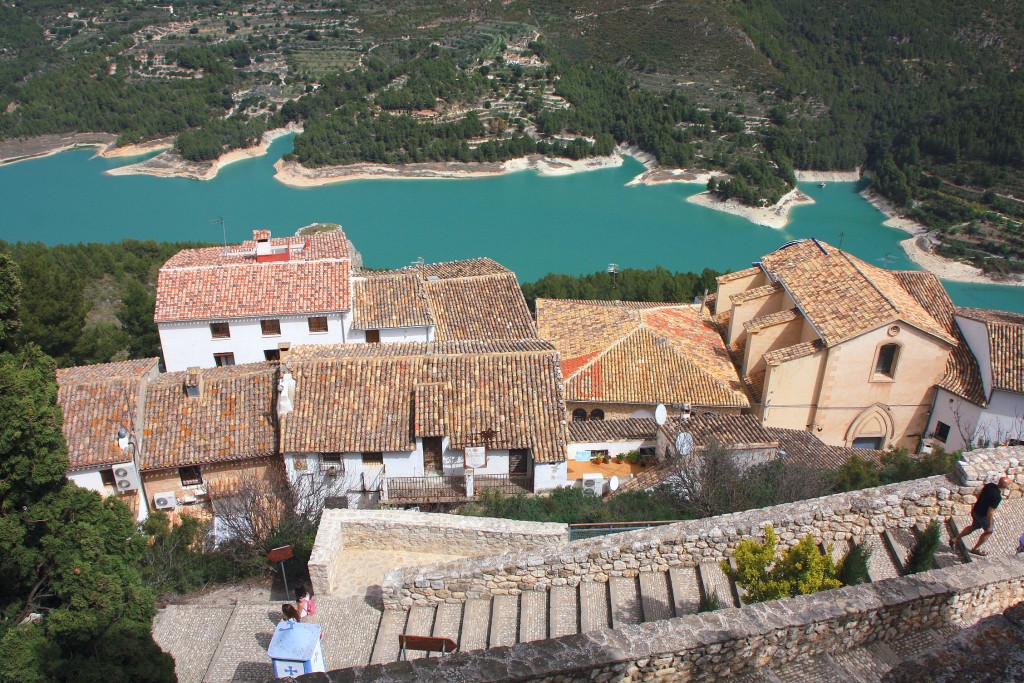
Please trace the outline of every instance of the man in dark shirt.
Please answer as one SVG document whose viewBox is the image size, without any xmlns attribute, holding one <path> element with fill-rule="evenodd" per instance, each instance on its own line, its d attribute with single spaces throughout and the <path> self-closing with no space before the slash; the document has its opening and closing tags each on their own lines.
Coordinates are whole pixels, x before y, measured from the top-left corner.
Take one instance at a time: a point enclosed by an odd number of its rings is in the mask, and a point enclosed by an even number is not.
<svg viewBox="0 0 1024 683">
<path fill-rule="evenodd" d="M 970 552 L 976 555 L 983 556 L 987 554 L 984 550 L 980 550 L 980 546 L 990 537 L 994 529 L 994 518 L 995 512 L 1001 501 L 1002 497 L 1001 489 L 1007 489 L 1012 481 L 1007 477 L 1001 477 L 997 483 L 988 483 L 983 486 L 971 511 L 972 524 L 960 532 L 958 536 L 950 540 L 950 546 L 954 548 L 957 542 L 963 537 L 970 534 L 979 529 L 983 531 L 977 542 Z"/>
</svg>

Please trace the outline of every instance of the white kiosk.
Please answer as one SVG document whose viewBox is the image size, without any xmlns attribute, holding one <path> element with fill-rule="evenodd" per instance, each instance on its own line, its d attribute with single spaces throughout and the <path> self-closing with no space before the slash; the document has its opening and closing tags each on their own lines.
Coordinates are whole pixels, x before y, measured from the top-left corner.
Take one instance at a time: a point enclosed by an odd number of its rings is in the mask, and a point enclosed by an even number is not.
<svg viewBox="0 0 1024 683">
<path fill-rule="evenodd" d="M 268 648 L 268 654 L 272 660 L 275 678 L 294 677 L 309 673 L 326 671 L 321 642 L 321 628 L 318 624 L 284 621 L 277 625 L 275 632 Z"/>
</svg>

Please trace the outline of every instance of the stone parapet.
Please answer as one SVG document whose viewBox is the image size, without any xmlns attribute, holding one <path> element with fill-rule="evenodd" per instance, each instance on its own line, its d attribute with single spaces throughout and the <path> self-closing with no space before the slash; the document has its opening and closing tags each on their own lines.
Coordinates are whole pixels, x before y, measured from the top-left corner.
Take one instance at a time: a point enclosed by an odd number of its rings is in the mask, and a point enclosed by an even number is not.
<svg viewBox="0 0 1024 683">
<path fill-rule="evenodd" d="M 338 561 L 345 548 L 382 549 L 470 557 L 513 553 L 528 549 L 534 552 L 563 552 L 568 546 L 568 525 L 555 523 L 544 523 L 396 510 L 366 510 L 324 509 L 308 569 L 315 593 L 328 595 L 345 577 L 335 575 L 340 565 Z"/>
<path fill-rule="evenodd" d="M 1000 612 L 1020 600 L 1024 586 L 1024 561 L 1009 557 L 993 557 L 982 561 L 874 583 L 713 612 L 473 652 L 301 676 L 302 683 L 405 683 L 441 681 L 572 683 L 612 680 L 626 682 L 657 680 L 725 681 L 765 666 L 775 666 L 816 655 L 844 652 L 873 642 L 959 621 L 971 621 Z"/>
<path fill-rule="evenodd" d="M 639 573 L 719 561 L 731 555 L 738 541 L 749 536 L 761 537 L 763 525 L 771 524 L 779 536 L 781 546 L 793 545 L 807 533 L 823 544 L 859 539 L 889 528 L 909 528 L 939 517 L 966 515 L 978 491 L 977 477 L 1011 476 L 1015 483 L 1005 495 L 1019 497 L 1024 479 L 1024 448 L 1002 448 L 971 452 L 952 477 L 938 476 L 766 508 L 623 533 L 575 542 L 553 553 L 539 550 L 441 563 L 422 567 L 395 569 L 387 574 L 381 588 L 385 608 L 402 608 L 548 589 L 560 585 L 576 585 L 582 581 L 605 581 L 614 576 L 632 577 Z"/>
</svg>

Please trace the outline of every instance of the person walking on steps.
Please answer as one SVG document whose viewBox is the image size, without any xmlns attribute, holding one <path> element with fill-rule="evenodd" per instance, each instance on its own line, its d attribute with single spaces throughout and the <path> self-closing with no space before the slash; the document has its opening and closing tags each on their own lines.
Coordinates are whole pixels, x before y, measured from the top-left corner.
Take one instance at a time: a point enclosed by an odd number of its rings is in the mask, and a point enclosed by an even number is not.
<svg viewBox="0 0 1024 683">
<path fill-rule="evenodd" d="M 980 548 L 993 533 L 995 512 L 1002 499 L 1002 491 L 1010 486 L 1011 480 L 1007 477 L 1002 477 L 995 483 L 988 483 L 983 486 L 971 511 L 972 524 L 950 540 L 950 547 L 955 548 L 957 541 L 979 529 L 983 532 L 974 546 L 969 553 L 983 557 L 988 553 Z"/>
</svg>

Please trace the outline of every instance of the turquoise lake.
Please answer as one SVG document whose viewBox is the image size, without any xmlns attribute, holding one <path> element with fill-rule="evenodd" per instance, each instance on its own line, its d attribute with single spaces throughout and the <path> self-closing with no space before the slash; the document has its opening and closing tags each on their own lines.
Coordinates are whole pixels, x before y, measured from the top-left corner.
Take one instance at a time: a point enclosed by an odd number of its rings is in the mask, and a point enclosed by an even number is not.
<svg viewBox="0 0 1024 683">
<path fill-rule="evenodd" d="M 229 243 L 249 238 L 254 228 L 269 228 L 279 237 L 315 221 L 341 223 L 369 267 L 400 267 L 420 257 L 432 262 L 488 256 L 515 270 L 521 282 L 532 281 L 550 272 L 578 274 L 604 270 L 612 261 L 622 268 L 646 268 L 661 265 L 671 270 L 740 269 L 791 239 L 815 237 L 843 247 L 868 262 L 890 268 L 915 269 L 898 244 L 907 234 L 882 225 L 884 216 L 857 194 L 855 183 L 800 184 L 817 203 L 796 207 L 785 230 L 757 226 L 743 219 L 690 204 L 685 198 L 704 189 L 701 185 L 679 184 L 625 187 L 644 167 L 629 158 L 622 167 L 558 177 L 539 177 L 531 171 L 474 180 L 371 180 L 304 189 L 289 188 L 273 179 L 273 163 L 291 148 L 291 136 L 276 140 L 267 155 L 229 165 L 212 181 L 105 175 L 102 171 L 131 161 L 96 158 L 86 149 L 0 167 L 0 238 L 10 241 L 37 240 L 50 244 L 135 239 L 221 241 L 221 226 L 210 221 L 223 216 Z M 1024 288 L 946 282 L 956 304 L 1024 312 Z"/>
</svg>

